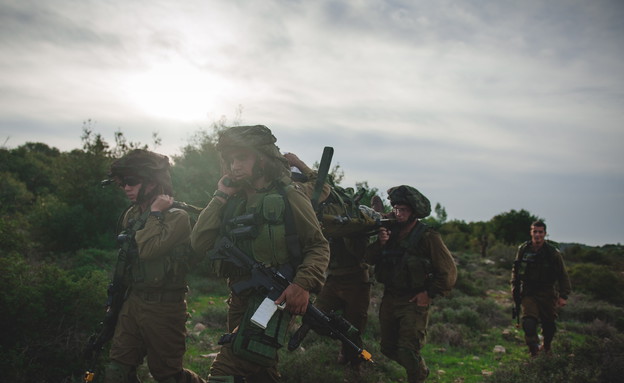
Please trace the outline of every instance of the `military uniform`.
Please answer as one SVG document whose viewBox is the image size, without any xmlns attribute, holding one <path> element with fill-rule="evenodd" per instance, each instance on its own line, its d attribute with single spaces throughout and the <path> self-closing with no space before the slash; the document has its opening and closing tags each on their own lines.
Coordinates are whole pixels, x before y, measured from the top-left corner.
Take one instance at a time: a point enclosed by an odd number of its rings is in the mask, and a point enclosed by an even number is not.
<svg viewBox="0 0 624 383">
<path fill-rule="evenodd" d="M 546 242 L 535 252 L 530 240 L 518 248 L 511 277 L 512 293 L 516 299 L 521 298 L 523 329 L 525 333 L 525 341 L 532 355 L 536 355 L 538 350 L 539 342 L 537 331 L 537 324 L 541 322 L 544 341 L 544 350 L 549 350 L 556 331 L 555 321 L 557 317 L 557 310 L 556 303 L 559 297 L 566 299 L 571 292 L 571 286 L 567 271 L 560 251 L 550 243 Z"/>
<path fill-rule="evenodd" d="M 193 382 L 204 382 L 196 374 L 183 368 L 183 357 L 185 352 L 187 309 L 185 297 L 187 290 L 186 277 L 190 260 L 190 242 L 189 237 L 191 230 L 190 220 L 186 211 L 172 208 L 157 214 L 149 213 L 149 198 L 146 212 L 137 204 L 127 210 L 121 220 L 121 228 L 127 229 L 140 219 L 144 223 L 131 240 L 130 253 L 137 254 L 132 259 L 129 270 L 125 277 L 129 292 L 119 314 L 110 352 L 111 364 L 106 368 L 105 383 L 137 382 L 136 369 L 146 357 L 150 372 L 156 381 L 170 383 Z"/>
<path fill-rule="evenodd" d="M 268 187 L 258 190 L 249 197 L 243 190 L 228 198 L 225 203 L 219 198 L 213 198 L 200 215 L 191 235 L 192 248 L 197 252 L 204 253 L 212 249 L 221 237 L 227 237 L 241 250 L 256 261 L 268 266 L 278 267 L 294 261 L 295 273 L 291 282 L 310 292 L 319 292 L 322 286 L 329 257 L 329 249 L 309 200 L 298 185 L 292 184 L 288 175 L 271 180 Z M 255 382 L 278 381 L 277 356 L 272 360 L 255 359 L 236 350 L 236 340 L 225 342 L 211 367 L 209 382 L 234 382 L 238 381 Z M 248 325 L 248 318 L 264 295 L 249 289 L 238 294 L 230 292 L 227 329 L 236 333 L 235 337 L 246 336 L 247 330 L 240 330 Z M 257 147 L 252 144 L 258 141 L 267 142 L 263 150 L 277 159 L 279 155 L 271 139 L 265 140 L 270 133 L 267 127 L 233 127 L 232 135 L 240 134 L 248 140 L 239 140 L 241 146 Z M 212 263 L 216 273 L 227 278 L 230 286 L 250 278 L 250 270 L 233 266 L 230 262 L 216 260 Z M 302 259 L 294 260 L 285 236 L 290 228 L 285 226 L 294 226 Z M 236 225 L 231 224 L 232 220 L 243 216 L 254 217 L 249 224 L 250 230 L 254 234 L 243 235 L 236 234 Z M 265 343 L 273 343 L 277 349 L 282 340 L 277 336 Z M 290 318 L 286 313 L 278 312 L 280 316 L 285 315 L 284 323 Z"/>
<path fill-rule="evenodd" d="M 317 299 L 316 304 L 318 308 L 326 312 L 337 311 L 343 311 L 343 317 L 362 333 L 365 331 L 368 319 L 368 310 L 371 294 L 371 283 L 369 279 L 369 265 L 363 261 L 369 237 L 330 238 L 330 261 L 327 273 L 327 280 Z M 344 362 L 349 362 L 354 366 L 363 361 L 352 349 L 342 346 L 341 359 L 344 355 Z M 353 341 L 360 347 L 364 344 L 359 334 Z"/>
<path fill-rule="evenodd" d="M 393 230 L 387 243 L 383 247 L 378 241 L 367 247 L 367 260 L 375 266 L 375 279 L 385 285 L 379 315 L 381 330 L 381 350 L 383 354 L 399 363 L 406 369 L 408 382 L 423 382 L 428 375 L 429 371 L 420 352 L 425 343 L 429 316 L 429 306 L 421 306 L 409 301 L 417 294 L 426 291 L 430 298 L 447 295 L 455 284 L 457 272 L 454 260 L 439 234 L 421 222 L 417 222 L 410 232 L 400 238 L 398 229 Z M 413 187 L 403 186 L 389 189 L 388 192 L 392 205 L 403 204 L 411 206 L 415 218 L 423 218 L 429 215 L 430 209 L 429 201 Z"/>
</svg>

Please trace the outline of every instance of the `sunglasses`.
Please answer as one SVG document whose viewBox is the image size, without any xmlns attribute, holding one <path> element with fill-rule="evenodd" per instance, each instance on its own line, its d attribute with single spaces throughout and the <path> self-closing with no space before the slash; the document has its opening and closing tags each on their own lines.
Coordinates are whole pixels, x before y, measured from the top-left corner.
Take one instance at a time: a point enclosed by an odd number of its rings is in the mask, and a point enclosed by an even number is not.
<svg viewBox="0 0 624 383">
<path fill-rule="evenodd" d="M 118 183 L 119 187 L 124 187 L 127 185 L 132 187 L 142 183 L 142 181 L 140 178 L 132 176 L 126 176 L 121 179 Z"/>
</svg>

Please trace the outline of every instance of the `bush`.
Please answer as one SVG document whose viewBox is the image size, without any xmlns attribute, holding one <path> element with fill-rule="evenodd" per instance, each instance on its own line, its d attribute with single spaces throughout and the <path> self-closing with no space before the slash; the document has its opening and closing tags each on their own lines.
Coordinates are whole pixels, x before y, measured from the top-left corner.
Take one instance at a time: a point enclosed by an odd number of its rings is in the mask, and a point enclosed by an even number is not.
<svg viewBox="0 0 624 383">
<path fill-rule="evenodd" d="M 614 270 L 610 267 L 602 265 L 588 264 L 577 264 L 572 267 L 569 272 L 572 285 L 576 291 L 580 291 L 589 294 L 595 298 L 618 304 L 624 304 L 624 280 L 620 272 Z"/>
<path fill-rule="evenodd" d="M 562 318 L 568 320 L 577 321 L 583 323 L 591 323 L 596 320 L 602 321 L 615 327 L 620 331 L 624 331 L 624 308 L 616 306 L 607 302 L 596 300 L 583 294 L 575 294 L 571 296 L 569 303 L 561 313 Z"/>
<path fill-rule="evenodd" d="M 590 337 L 584 342 L 577 346 L 566 344 L 562 353 L 554 353 L 546 357 L 541 356 L 531 360 L 527 363 L 509 362 L 502 365 L 486 382 L 491 383 L 522 383 L 526 382 L 539 383 L 612 383 L 619 382 L 624 374 L 624 336 L 618 335 L 611 339 Z"/>
<path fill-rule="evenodd" d="M 97 323 L 102 319 L 107 279 L 103 273 L 93 273 L 77 279 L 72 279 L 67 272 L 54 265 L 42 264 L 30 264 L 17 255 L 0 258 L 0 304 L 0 344 L 2 345 L 0 359 L 0 381 L 22 382 L 31 381 L 34 376 L 41 382 L 59 382 L 70 375 L 83 373 L 81 354 L 89 333 L 95 329 Z"/>
</svg>

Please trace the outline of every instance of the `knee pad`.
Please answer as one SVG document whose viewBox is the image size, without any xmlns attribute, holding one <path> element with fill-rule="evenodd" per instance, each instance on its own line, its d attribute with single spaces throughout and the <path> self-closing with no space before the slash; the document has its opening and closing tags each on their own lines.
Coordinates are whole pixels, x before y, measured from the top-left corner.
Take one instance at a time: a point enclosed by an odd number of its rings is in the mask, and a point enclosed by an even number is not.
<svg viewBox="0 0 624 383">
<path fill-rule="evenodd" d="M 114 360 L 113 360 L 106 366 L 105 370 L 104 383 L 131 383 L 139 381 L 136 375 L 136 367 L 120 363 Z"/>
<path fill-rule="evenodd" d="M 537 319 L 536 319 L 532 317 L 526 317 L 522 319 L 522 326 L 526 336 L 530 336 L 537 335 Z"/>
</svg>

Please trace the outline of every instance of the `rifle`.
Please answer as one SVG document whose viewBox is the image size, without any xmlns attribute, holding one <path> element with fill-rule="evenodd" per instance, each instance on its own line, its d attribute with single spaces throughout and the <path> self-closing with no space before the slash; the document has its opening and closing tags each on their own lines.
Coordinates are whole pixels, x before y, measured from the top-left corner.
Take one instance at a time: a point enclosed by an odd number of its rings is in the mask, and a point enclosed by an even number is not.
<svg viewBox="0 0 624 383">
<path fill-rule="evenodd" d="M 514 305 L 512 308 L 512 320 L 516 318 L 516 328 L 520 328 L 521 303 L 521 280 L 519 274 L 519 269 L 521 264 L 521 260 L 515 260 L 513 267 L 513 272 L 514 276 L 512 293 L 513 297 Z"/>
<path fill-rule="evenodd" d="M 148 209 L 144 214 L 125 230 L 118 235 L 117 240 L 120 246 L 112 282 L 108 286 L 107 291 L 106 312 L 103 320 L 100 324 L 100 330 L 90 336 L 83 352 L 83 358 L 87 363 L 87 368 L 84 375 L 84 383 L 92 382 L 94 378 L 96 365 L 100 355 L 104 347 L 113 337 L 118 318 L 119 313 L 124 302 L 126 300 L 129 287 L 126 281 L 126 275 L 134 259 L 138 256 L 136 248 L 132 245 L 135 233 L 144 226 L 145 222 L 150 211 Z"/>
<path fill-rule="evenodd" d="M 328 174 L 330 166 L 334 151 L 333 147 L 328 146 L 324 148 L 319 166 L 317 177 L 314 188 L 313 193 L 311 200 L 312 205 L 315 211 L 318 209 L 319 199 Z"/>
<path fill-rule="evenodd" d="M 268 299 L 275 301 L 290 284 L 290 281 L 294 275 L 294 268 L 288 264 L 283 265 L 278 269 L 257 262 L 235 246 L 229 238 L 223 236 L 210 253 L 210 259 L 230 262 L 240 268 L 248 268 L 251 272 L 251 279 L 235 283 L 232 287 L 232 291 L 237 294 L 252 288 L 266 290 Z M 358 330 L 345 319 L 334 313 L 326 314 L 309 302 L 303 318 L 304 323 L 291 339 L 287 348 L 291 351 L 296 349 L 305 336 L 310 327 L 323 335 L 326 333 L 330 336 L 341 341 L 348 347 L 352 348 L 362 359 L 372 362 L 372 358 L 369 352 L 355 344 L 348 336 Z M 269 312 L 269 317 L 259 322 L 268 322 L 273 312 Z M 276 305 L 271 302 L 274 310 Z"/>
</svg>

